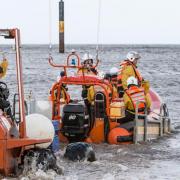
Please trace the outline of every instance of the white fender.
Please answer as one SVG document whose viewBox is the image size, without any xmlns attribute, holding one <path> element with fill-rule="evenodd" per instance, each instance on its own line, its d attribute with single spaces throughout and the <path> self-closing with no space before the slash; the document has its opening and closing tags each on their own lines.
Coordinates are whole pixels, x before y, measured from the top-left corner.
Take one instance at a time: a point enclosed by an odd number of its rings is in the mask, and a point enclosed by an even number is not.
<svg viewBox="0 0 180 180">
<path fill-rule="evenodd" d="M 53 124 L 52 124 L 51 120 L 44 116 L 40 114 L 31 114 L 26 116 L 26 131 L 27 135 L 29 138 L 46 139 L 51 139 L 51 142 L 47 143 L 39 144 L 35 145 L 37 146 L 35 147 L 46 148 L 50 145 L 53 140 L 55 131 L 54 130 Z"/>
</svg>

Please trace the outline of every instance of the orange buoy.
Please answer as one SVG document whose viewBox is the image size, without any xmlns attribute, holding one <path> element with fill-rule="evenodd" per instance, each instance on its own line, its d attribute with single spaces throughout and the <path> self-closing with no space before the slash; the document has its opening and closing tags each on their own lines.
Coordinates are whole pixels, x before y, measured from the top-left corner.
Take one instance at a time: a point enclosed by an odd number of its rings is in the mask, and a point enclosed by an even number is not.
<svg viewBox="0 0 180 180">
<path fill-rule="evenodd" d="M 127 143 L 131 143 L 132 141 L 132 132 L 130 132 L 125 129 L 120 127 L 115 127 L 117 128 L 114 128 L 109 132 L 108 137 L 108 142 L 111 144 L 117 144 L 124 143 L 122 144 L 129 142 Z"/>
</svg>

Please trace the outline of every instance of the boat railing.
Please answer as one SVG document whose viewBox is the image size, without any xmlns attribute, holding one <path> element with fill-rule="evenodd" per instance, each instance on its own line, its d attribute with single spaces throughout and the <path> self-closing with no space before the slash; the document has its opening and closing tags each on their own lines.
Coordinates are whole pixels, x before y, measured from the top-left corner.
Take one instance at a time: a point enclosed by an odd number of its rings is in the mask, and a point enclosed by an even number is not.
<svg viewBox="0 0 180 180">
<path fill-rule="evenodd" d="M 151 139 L 152 139 L 163 136 L 163 134 L 168 133 L 169 133 L 171 129 L 170 124 L 171 124 L 170 119 L 168 115 L 168 113 L 162 114 L 167 111 L 165 111 L 166 105 L 164 104 L 161 105 L 160 110 L 159 119 L 154 120 L 152 119 L 148 119 L 148 111 L 146 106 L 145 111 L 145 113 L 143 114 L 138 113 L 138 107 L 141 102 L 137 102 L 136 105 L 135 113 L 134 126 L 133 140 L 136 145 L 139 142 L 143 141 L 145 142 Z"/>
<path fill-rule="evenodd" d="M 162 131 L 161 133 L 163 134 L 171 131 L 171 121 L 169 117 L 169 114 L 167 106 L 165 103 L 163 103 L 160 108 L 160 116 L 162 123 L 162 129 L 161 127 Z"/>
<path fill-rule="evenodd" d="M 77 69 L 84 69 L 85 67 L 85 65 L 81 62 L 80 57 L 74 50 L 73 52 L 71 52 L 68 56 L 66 60 L 66 64 L 57 64 L 53 62 L 53 57 L 50 55 L 48 59 L 49 63 L 52 67 L 63 68 L 66 76 L 67 76 L 67 69 L 72 69 L 70 68 Z M 90 67 L 95 69 L 98 66 L 99 62 L 99 61 L 97 58 L 95 65 L 94 65 Z M 83 70 L 82 72 L 83 76 L 85 74 Z"/>
</svg>

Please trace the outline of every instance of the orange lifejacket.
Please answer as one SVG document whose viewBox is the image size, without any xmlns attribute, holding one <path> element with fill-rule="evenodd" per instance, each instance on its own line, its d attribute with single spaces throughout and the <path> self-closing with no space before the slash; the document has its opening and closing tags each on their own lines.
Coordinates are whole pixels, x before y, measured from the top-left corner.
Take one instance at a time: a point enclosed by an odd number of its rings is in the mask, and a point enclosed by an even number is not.
<svg viewBox="0 0 180 180">
<path fill-rule="evenodd" d="M 133 105 L 135 111 L 137 103 L 138 101 L 139 103 L 138 108 L 138 112 L 140 113 L 144 112 L 145 108 L 146 101 L 145 98 L 144 88 L 140 87 L 140 88 L 136 86 L 131 86 L 130 88 L 126 90 L 126 92 L 130 99 Z"/>
<path fill-rule="evenodd" d="M 138 80 L 138 83 L 140 87 L 143 79 L 138 70 L 137 69 L 137 68 L 132 62 L 128 60 L 124 60 L 120 65 L 121 69 L 120 67 L 120 71 L 117 78 L 118 82 L 117 86 L 119 86 L 117 87 L 123 89 L 122 84 L 122 73 L 124 69 L 128 66 L 132 66 L 133 70 L 134 70 L 135 76 Z"/>
</svg>

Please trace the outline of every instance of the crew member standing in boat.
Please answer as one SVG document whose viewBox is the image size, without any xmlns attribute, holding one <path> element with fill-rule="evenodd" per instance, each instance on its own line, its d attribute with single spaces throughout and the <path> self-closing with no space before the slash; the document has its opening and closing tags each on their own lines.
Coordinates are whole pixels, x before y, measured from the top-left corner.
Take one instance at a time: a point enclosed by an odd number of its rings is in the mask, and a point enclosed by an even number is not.
<svg viewBox="0 0 180 180">
<path fill-rule="evenodd" d="M 138 86 L 140 87 L 142 86 L 146 89 L 148 94 L 149 86 L 149 82 L 144 80 L 137 68 L 137 64 L 139 60 L 141 57 L 138 52 L 132 51 L 127 54 L 127 59 L 123 61 L 120 65 L 120 70 L 118 76 L 118 88 L 119 96 L 122 97 L 123 97 L 124 92 L 127 88 L 127 79 L 132 76 L 136 78 L 137 78 L 138 82 Z"/>
<path fill-rule="evenodd" d="M 98 74 L 97 70 L 93 67 L 93 59 L 89 59 L 88 62 L 90 71 L 96 75 Z"/>
<path fill-rule="evenodd" d="M 79 69 L 77 73 L 80 74 L 80 73 L 91 74 L 97 75 L 98 72 L 97 71 L 93 66 L 93 56 L 91 54 L 85 53 L 82 58 L 83 62 L 82 65 L 83 67 Z"/>
</svg>

